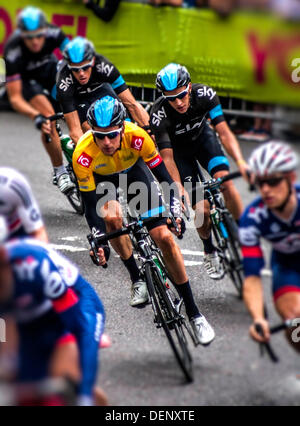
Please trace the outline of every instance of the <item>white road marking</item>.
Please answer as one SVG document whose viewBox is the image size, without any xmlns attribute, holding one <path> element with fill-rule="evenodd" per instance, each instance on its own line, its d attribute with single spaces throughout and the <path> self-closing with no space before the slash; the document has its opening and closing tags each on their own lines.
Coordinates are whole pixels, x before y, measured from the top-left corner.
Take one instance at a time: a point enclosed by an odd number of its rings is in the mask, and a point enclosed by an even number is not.
<svg viewBox="0 0 300 426">
<path fill-rule="evenodd" d="M 77 236 L 67 236 L 69 237 L 64 237 L 60 238 L 60 240 L 67 241 L 68 241 L 72 242 L 81 240 L 81 238 Z"/>
<path fill-rule="evenodd" d="M 204 252 L 202 251 L 197 251 L 186 249 L 181 249 L 182 254 L 185 255 L 204 256 Z"/>
<path fill-rule="evenodd" d="M 87 251 L 87 248 L 81 247 L 76 247 L 68 245 L 64 245 L 53 244 L 49 245 L 54 249 L 56 250 L 60 250 L 72 252 L 80 252 Z"/>
<path fill-rule="evenodd" d="M 184 265 L 187 266 L 197 266 L 202 264 L 204 262 L 194 261 L 184 260 Z"/>
<path fill-rule="evenodd" d="M 271 270 L 264 268 L 263 270 L 262 268 L 261 274 L 262 276 L 271 277 L 273 276 L 271 275 L 273 275 Z"/>
</svg>

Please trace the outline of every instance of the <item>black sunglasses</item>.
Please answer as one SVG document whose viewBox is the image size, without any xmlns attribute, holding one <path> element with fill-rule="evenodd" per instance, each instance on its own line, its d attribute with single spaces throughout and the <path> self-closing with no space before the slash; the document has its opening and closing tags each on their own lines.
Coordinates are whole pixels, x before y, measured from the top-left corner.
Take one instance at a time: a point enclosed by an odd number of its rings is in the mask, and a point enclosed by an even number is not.
<svg viewBox="0 0 300 426">
<path fill-rule="evenodd" d="M 168 96 L 167 95 L 163 95 L 164 98 L 171 102 L 173 102 L 177 99 L 182 99 L 188 94 L 189 88 L 188 86 L 187 88 L 180 92 L 176 95 L 172 95 Z"/>
<path fill-rule="evenodd" d="M 256 185 L 261 188 L 265 184 L 266 184 L 271 187 L 275 187 L 281 183 L 284 178 L 285 177 L 273 177 L 275 178 L 261 179 L 257 178 L 255 181 L 255 185 Z"/>
<path fill-rule="evenodd" d="M 104 140 L 105 137 L 107 137 L 111 140 L 115 138 L 122 132 L 122 128 L 118 129 L 113 131 L 107 132 L 92 131 L 93 134 L 97 139 Z"/>
<path fill-rule="evenodd" d="M 36 38 L 41 39 L 39 38 L 45 37 L 45 31 L 40 32 L 35 34 L 26 33 L 28 34 L 22 34 L 22 36 L 24 39 L 31 40 Z"/>
</svg>

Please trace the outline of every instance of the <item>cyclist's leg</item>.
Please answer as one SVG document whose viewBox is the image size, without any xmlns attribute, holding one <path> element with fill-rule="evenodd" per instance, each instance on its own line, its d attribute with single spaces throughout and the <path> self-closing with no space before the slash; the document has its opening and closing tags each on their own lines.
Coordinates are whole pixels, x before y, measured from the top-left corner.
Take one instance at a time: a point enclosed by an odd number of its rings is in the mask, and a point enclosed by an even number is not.
<svg viewBox="0 0 300 426">
<path fill-rule="evenodd" d="M 280 261 L 277 256 L 273 254 L 272 261 L 273 283 L 273 294 L 275 307 L 280 316 L 285 320 L 290 319 L 300 318 L 300 269 L 298 265 L 299 260 L 292 261 L 286 258 L 284 261 Z M 292 335 L 295 328 L 293 328 L 286 331 L 286 337 L 294 349 L 300 352 L 300 342 L 293 341 Z M 300 324 L 299 323 L 294 325 L 296 326 Z"/>
<path fill-rule="evenodd" d="M 221 177 L 229 173 L 229 163 L 219 142 L 214 131 L 206 124 L 201 135 L 201 146 L 199 150 L 198 158 L 201 164 L 213 178 Z M 225 200 L 226 205 L 233 216 L 237 220 L 239 219 L 243 211 L 242 201 L 240 195 L 232 181 L 230 180 L 222 185 L 222 190 Z"/>
<path fill-rule="evenodd" d="M 119 185 L 119 175 L 101 176 L 94 173 L 96 185 L 103 185 L 103 191 L 107 193 L 103 196 L 98 197 L 97 207 L 106 224 L 106 231 L 111 232 L 121 228 L 123 226 L 122 209 L 117 199 L 117 189 Z M 133 284 L 140 281 L 140 272 L 133 255 L 132 243 L 128 235 L 124 235 L 117 238 L 110 240 L 111 245 L 120 257 L 128 271 Z"/>
</svg>

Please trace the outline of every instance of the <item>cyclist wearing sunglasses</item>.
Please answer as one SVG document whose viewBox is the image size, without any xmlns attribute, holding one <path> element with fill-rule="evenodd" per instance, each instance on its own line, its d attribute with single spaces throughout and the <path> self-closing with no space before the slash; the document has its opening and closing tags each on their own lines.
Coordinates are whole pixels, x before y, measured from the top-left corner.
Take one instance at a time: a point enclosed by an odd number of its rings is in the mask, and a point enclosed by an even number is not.
<svg viewBox="0 0 300 426">
<path fill-rule="evenodd" d="M 245 277 L 243 293 L 245 303 L 254 321 L 250 328 L 250 334 L 256 341 L 268 341 L 270 336 L 268 323 L 264 314 L 263 287 L 260 273 L 265 264 L 260 242 L 262 238 L 268 241 L 272 247 L 271 266 L 273 277 L 272 291 L 276 310 L 283 319 L 300 318 L 300 186 L 296 184 L 296 171 L 298 167 L 298 157 L 291 147 L 281 142 L 269 142 L 255 149 L 251 155 L 249 161 L 250 169 L 255 178 L 255 183 L 260 195 L 246 209 L 240 221 L 240 237 L 244 259 L 244 267 Z M 255 324 L 260 324 L 264 332 L 264 339 L 255 330 Z M 290 330 L 286 335 L 294 348 L 300 350 L 300 345 L 292 342 Z"/>
<path fill-rule="evenodd" d="M 122 216 L 121 207 L 118 201 L 117 191 L 119 187 L 123 188 L 127 195 L 127 202 L 131 203 L 139 191 L 143 195 L 139 203 L 142 216 L 148 217 L 159 213 L 159 221 L 148 225 L 149 233 L 162 251 L 166 265 L 172 277 L 178 292 L 183 299 L 195 336 L 199 343 L 208 344 L 214 339 L 214 331 L 200 312 L 195 303 L 180 250 L 167 226 L 167 217 L 163 217 L 164 208 L 161 196 L 154 179 L 153 175 L 161 182 L 166 182 L 170 185 L 174 184 L 151 138 L 145 130 L 130 122 L 125 121 L 126 113 L 124 106 L 118 99 L 110 96 L 104 96 L 91 105 L 88 111 L 87 119 L 92 129 L 83 136 L 76 147 L 73 156 L 73 165 L 85 205 L 85 213 L 88 224 L 94 233 L 101 233 L 113 231 L 122 227 Z M 146 302 L 148 298 L 146 283 L 141 279 L 139 270 L 135 261 L 129 236 L 125 235 L 111 240 L 111 244 L 122 260 L 130 275 L 132 283 L 131 306 L 136 306 Z M 181 215 L 181 206 L 174 190 L 170 193 L 170 209 L 175 217 L 178 224 L 179 232 L 184 233 L 185 225 Z M 98 253 L 102 266 L 107 262 L 109 255 L 109 248 L 107 244 L 99 248 Z"/>
<path fill-rule="evenodd" d="M 204 246 L 204 266 L 209 276 L 214 279 L 221 279 L 225 272 L 216 250 L 212 242 L 208 205 L 196 199 L 197 170 L 195 168 L 194 159 L 196 158 L 209 174 L 215 178 L 221 177 L 229 173 L 229 163 L 214 132 L 206 122 L 209 117 L 218 134 L 222 143 L 226 150 L 236 162 L 241 172 L 245 175 L 246 164 L 236 139 L 226 123 L 217 94 L 212 88 L 201 84 L 191 84 L 190 74 L 185 67 L 171 62 L 157 74 L 156 85 L 163 95 L 155 101 L 150 114 L 150 125 L 155 137 L 161 155 L 172 178 L 179 186 L 180 195 L 185 197 L 187 201 L 196 212 L 196 218 L 204 217 L 203 225 L 196 227 Z M 237 221 L 242 213 L 242 200 L 231 180 L 222 185 L 226 204 Z M 192 193 L 188 194 L 184 189 L 183 184 L 188 178 L 193 185 Z"/>
<path fill-rule="evenodd" d="M 54 169 L 54 177 L 61 192 L 65 193 L 74 186 L 63 163 L 62 151 L 59 138 L 55 128 L 55 124 L 46 119 L 47 116 L 53 115 L 58 106 L 54 98 L 56 70 L 58 61 L 53 53 L 56 48 L 63 50 L 69 40 L 60 28 L 47 23 L 44 13 L 38 8 L 28 6 L 19 13 L 17 20 L 17 28 L 5 45 L 4 55 L 6 66 L 6 88 L 11 105 L 16 111 L 27 116 L 33 120 L 37 129 L 42 131 L 42 141 L 49 156 Z M 46 143 L 46 134 L 51 136 L 52 143 Z"/>
<path fill-rule="evenodd" d="M 70 135 L 75 144 L 85 131 L 90 130 L 86 117 L 87 111 L 91 104 L 101 96 L 101 88 L 103 83 L 108 83 L 126 107 L 134 120 L 143 127 L 149 123 L 149 115 L 141 105 L 134 98 L 117 68 L 107 59 L 103 56 L 95 52 L 93 44 L 88 40 L 82 37 L 76 37 L 68 44 L 63 53 L 65 59 L 62 63 L 57 76 L 57 98 L 61 105 L 69 130 Z"/>
</svg>

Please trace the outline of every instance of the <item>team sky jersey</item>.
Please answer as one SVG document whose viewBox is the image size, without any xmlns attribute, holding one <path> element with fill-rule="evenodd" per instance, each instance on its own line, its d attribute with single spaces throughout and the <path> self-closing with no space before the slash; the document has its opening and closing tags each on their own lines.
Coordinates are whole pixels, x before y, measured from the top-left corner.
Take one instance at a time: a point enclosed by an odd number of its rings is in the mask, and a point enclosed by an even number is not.
<svg viewBox="0 0 300 426">
<path fill-rule="evenodd" d="M 91 285 L 81 278 L 77 268 L 65 258 L 53 250 L 47 245 L 33 239 L 17 239 L 5 244 L 14 277 L 14 289 L 12 299 L 8 306 L 1 307 L 3 312 L 8 311 L 13 313 L 20 328 L 21 334 L 26 324 L 26 331 L 47 318 L 51 318 L 51 311 L 59 317 L 67 330 L 75 337 L 79 348 L 82 374 L 81 394 L 92 395 L 92 388 L 96 378 L 97 363 L 97 354 L 101 335 L 103 331 L 104 313 L 100 300 Z M 51 323 L 47 326 L 51 328 Z"/>
<path fill-rule="evenodd" d="M 15 170 L 10 168 L 0 167 L 0 215 L 5 216 L 10 230 L 10 237 L 17 233 L 29 234 L 39 229 L 43 226 L 43 223 L 39 207 L 33 195 L 30 187 L 25 177 Z"/>
<path fill-rule="evenodd" d="M 277 216 L 270 210 L 266 207 L 261 198 L 257 198 L 247 207 L 240 220 L 240 238 L 244 260 L 244 269 L 246 277 L 251 275 L 260 276 L 260 271 L 264 266 L 263 253 L 260 244 L 260 239 L 263 238 L 270 242 L 273 249 L 273 253 L 276 257 L 277 261 L 281 261 L 285 262 L 286 259 L 294 259 L 295 266 L 299 264 L 300 254 L 300 184 L 296 184 L 296 188 L 298 201 L 298 205 L 290 220 L 285 221 Z"/>
<path fill-rule="evenodd" d="M 126 90 L 127 86 L 122 76 L 116 67 L 102 55 L 96 54 L 95 57 L 95 64 L 92 69 L 91 77 L 86 85 L 82 85 L 75 79 L 66 62 L 67 61 L 63 61 L 59 69 L 57 76 L 56 88 L 57 92 L 57 99 L 61 105 L 64 113 L 69 113 L 76 110 L 76 103 L 74 98 L 76 98 L 77 104 L 80 99 L 84 100 L 90 93 L 91 95 L 100 88 L 101 84 L 106 82 L 109 83 L 116 93 L 119 94 Z"/>
<path fill-rule="evenodd" d="M 45 42 L 40 52 L 36 53 L 31 52 L 25 45 L 22 39 L 20 31 L 16 30 L 8 40 L 5 47 L 4 55 L 6 66 L 6 78 L 7 82 L 13 81 L 21 78 L 26 80 L 31 79 L 39 81 L 39 76 L 43 67 L 52 60 L 57 60 L 53 53 L 56 48 L 63 50 L 69 40 L 59 27 L 49 24 L 48 23 L 45 36 Z"/>
<path fill-rule="evenodd" d="M 213 126 L 225 120 L 223 114 L 221 105 L 218 97 L 216 93 L 211 87 L 200 84 L 193 84 L 191 92 L 190 106 L 187 112 L 183 114 L 178 113 L 169 103 L 165 98 L 161 97 L 157 99 L 152 108 L 150 116 L 150 125 L 156 139 L 159 149 L 178 147 L 186 151 L 188 147 L 197 142 L 207 118 L 210 118 Z"/>
<path fill-rule="evenodd" d="M 124 121 L 125 128 L 124 133 L 121 143 L 121 149 L 117 150 L 113 156 L 107 156 L 99 149 L 94 140 L 93 134 L 90 130 L 80 138 L 73 155 L 73 167 L 79 183 L 80 190 L 84 192 L 91 191 L 96 189 L 93 173 L 101 175 L 110 175 L 127 171 L 137 162 L 140 157 L 145 161 L 149 168 L 153 168 L 159 165 L 163 161 L 158 153 L 154 143 L 149 134 L 133 123 Z"/>
</svg>

